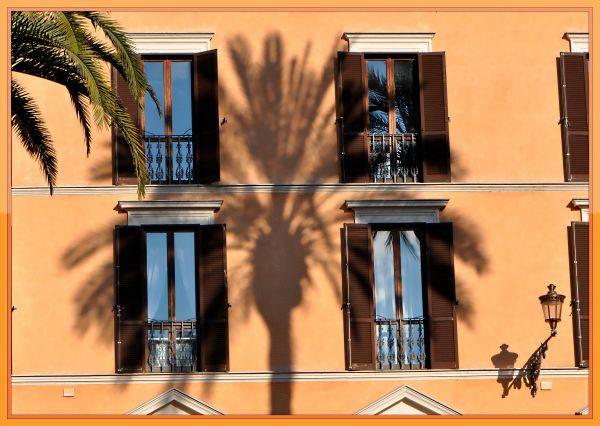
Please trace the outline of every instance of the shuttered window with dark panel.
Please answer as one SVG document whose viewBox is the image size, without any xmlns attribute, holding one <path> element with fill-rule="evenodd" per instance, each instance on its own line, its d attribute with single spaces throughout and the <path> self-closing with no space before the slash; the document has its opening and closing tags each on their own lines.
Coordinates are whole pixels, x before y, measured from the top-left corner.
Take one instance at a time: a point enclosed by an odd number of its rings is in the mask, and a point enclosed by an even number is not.
<svg viewBox="0 0 600 426">
<path fill-rule="evenodd" d="M 126 82 L 118 72 L 113 69 L 113 86 L 127 110 L 140 130 L 144 143 L 146 155 L 146 168 L 149 184 L 175 184 L 212 183 L 220 180 L 219 124 L 218 117 L 218 79 L 217 50 L 213 50 L 191 55 L 150 55 L 142 57 L 145 76 L 157 95 L 163 112 L 161 116 L 149 95 L 145 95 L 142 110 L 131 94 Z M 129 148 L 120 133 L 115 130 L 113 137 L 113 184 L 132 184 L 136 182 L 135 169 Z"/>
<path fill-rule="evenodd" d="M 337 109 L 341 152 L 342 181 L 353 183 L 383 182 L 392 183 L 421 182 L 449 182 L 451 177 L 445 67 L 445 54 L 441 52 L 406 54 L 387 54 L 338 52 L 337 92 L 338 96 Z"/>
<path fill-rule="evenodd" d="M 561 53 L 558 61 L 561 118 L 565 180 L 569 182 L 589 182 L 589 59 L 589 55 L 585 53 Z"/>
<path fill-rule="evenodd" d="M 115 345 L 116 369 L 117 373 L 162 372 L 228 371 L 228 313 L 225 238 L 225 225 L 205 225 L 199 226 L 175 225 L 169 226 L 145 225 L 141 226 L 117 226 L 114 234 L 116 295 L 115 312 Z"/>
<path fill-rule="evenodd" d="M 568 229 L 569 237 L 570 264 L 571 274 L 571 313 L 573 324 L 573 328 L 575 355 L 575 366 L 582 368 L 589 368 L 590 328 L 589 306 L 590 304 L 589 257 L 589 223 L 583 222 L 573 222 Z"/>
<path fill-rule="evenodd" d="M 448 223 L 413 224 L 346 224 L 342 230 L 344 273 L 343 300 L 346 368 L 350 370 L 377 370 L 458 368 L 457 337 L 456 327 L 452 224 Z"/>
</svg>

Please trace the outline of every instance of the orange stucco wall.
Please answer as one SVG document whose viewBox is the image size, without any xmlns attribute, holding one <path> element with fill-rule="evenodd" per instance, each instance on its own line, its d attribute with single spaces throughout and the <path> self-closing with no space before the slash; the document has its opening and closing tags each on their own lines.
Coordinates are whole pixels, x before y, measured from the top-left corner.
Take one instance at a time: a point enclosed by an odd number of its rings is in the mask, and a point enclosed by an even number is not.
<svg viewBox="0 0 600 426">
<path fill-rule="evenodd" d="M 556 60 L 561 51 L 569 51 L 569 42 L 563 38 L 564 32 L 588 32 L 587 12 L 559 12 L 438 12 L 366 13 L 373 19 L 365 19 L 364 13 L 340 12 L 283 13 L 203 12 L 169 13 L 164 12 L 112 13 L 114 17 L 130 32 L 215 32 L 211 47 L 218 49 L 219 63 L 220 116 L 229 120 L 221 129 L 222 183 L 338 182 L 339 169 L 335 134 L 333 61 L 336 51 L 347 50 L 347 43 L 340 38 L 344 32 L 434 32 L 433 51 L 445 51 L 450 140 L 454 181 L 489 182 L 563 181 Z M 50 131 L 56 141 L 59 161 L 59 185 L 110 185 L 110 134 L 106 131 L 96 134 L 91 157 L 86 161 L 82 134 L 65 91 L 58 86 L 26 79 L 40 103 Z M 13 146 L 13 186 L 44 184 L 41 175 L 15 140 Z M 296 75 L 304 77 L 298 85 L 290 84 L 289 76 L 294 63 Z M 279 93 L 284 100 L 280 109 L 271 100 Z M 243 67 L 235 68 L 234 59 L 245 61 Z M 252 88 L 251 96 L 241 88 L 245 85 Z M 320 85 L 322 75 L 326 83 Z"/>
<path fill-rule="evenodd" d="M 229 122 L 221 128 L 221 183 L 339 183 L 333 64 L 336 50 L 347 50 L 343 32 L 435 32 L 433 51 L 445 51 L 453 182 L 563 182 L 556 58 L 570 47 L 563 33 L 589 31 L 586 12 L 435 12 L 365 13 L 337 12 L 305 13 L 118 12 L 112 15 L 130 32 L 215 32 L 210 46 L 219 50 L 220 115 Z M 346 199 L 449 199 L 440 221 L 453 222 L 460 369 L 491 369 L 503 343 L 518 356 L 515 367 L 519 369 L 548 333 L 537 298 L 551 281 L 570 299 L 567 226 L 581 217 L 567 206 L 573 198 L 588 198 L 588 192 L 563 186 L 551 188 L 534 187 L 501 192 L 488 189 L 393 192 L 260 192 L 149 196 L 145 199 L 225 200 L 214 221 L 226 224 L 229 297 L 230 368 L 234 372 L 301 371 L 344 371 L 344 346 L 342 321 L 340 227 L 354 221 L 353 213 L 341 210 Z M 13 375 L 114 374 L 113 271 L 112 229 L 128 219 L 114 210 L 119 201 L 136 199 L 136 194 L 32 195 L 23 190 L 12 198 L 12 362 Z M 552 378 L 553 388 L 532 399 L 527 388 L 515 389 L 503 399 L 501 382 L 491 379 L 397 381 L 264 383 L 176 383 L 112 385 L 77 385 L 75 398 L 63 398 L 61 385 L 16 385 L 12 387 L 13 413 L 124 413 L 174 386 L 228 414 L 269 414 L 273 385 L 293 388 L 290 406 L 295 414 L 351 414 L 405 383 L 461 412 L 483 414 L 552 413 L 571 414 L 587 405 L 587 378 Z M 22 78 L 39 102 L 56 146 L 59 162 L 58 186 L 111 186 L 110 131 L 96 129 L 91 156 L 86 160 L 82 134 L 64 89 L 29 78 Z M 571 318 L 566 314 L 551 345 L 543 367 L 571 367 L 575 366 Z M 12 188 L 45 185 L 38 168 L 13 137 Z M 278 65 L 286 76 L 292 67 L 303 77 L 297 87 L 278 79 Z M 285 99 L 280 108 L 269 108 L 273 90 Z M 255 90 L 249 98 L 241 87 L 246 83 Z M 244 68 L 233 65 L 238 58 L 249 62 Z"/>
</svg>

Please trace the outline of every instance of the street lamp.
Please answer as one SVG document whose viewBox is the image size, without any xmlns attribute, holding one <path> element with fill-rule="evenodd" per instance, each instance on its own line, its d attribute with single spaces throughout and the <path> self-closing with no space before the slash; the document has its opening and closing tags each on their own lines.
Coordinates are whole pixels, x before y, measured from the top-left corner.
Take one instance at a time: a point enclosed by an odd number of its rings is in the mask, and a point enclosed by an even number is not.
<svg viewBox="0 0 600 426">
<path fill-rule="evenodd" d="M 542 360 L 545 356 L 548 348 L 548 341 L 557 334 L 556 327 L 561 320 L 562 305 L 566 296 L 558 294 L 555 290 L 556 286 L 553 284 L 548 285 L 548 293 L 539 297 L 546 322 L 549 323 L 551 330 L 551 334 L 539 347 L 532 356 L 531 361 L 531 366 L 529 370 L 529 378 L 531 385 L 531 392 L 533 397 L 535 397 L 537 390 L 537 382 L 540 372 Z"/>
<path fill-rule="evenodd" d="M 545 321 L 551 326 L 551 335 L 554 336 L 557 334 L 556 329 L 557 323 L 561 321 L 561 315 L 562 307 L 565 297 L 564 295 L 557 294 L 555 290 L 556 287 L 553 283 L 548 286 L 549 290 L 547 294 L 539 297 L 542 307 L 545 319 Z"/>
</svg>

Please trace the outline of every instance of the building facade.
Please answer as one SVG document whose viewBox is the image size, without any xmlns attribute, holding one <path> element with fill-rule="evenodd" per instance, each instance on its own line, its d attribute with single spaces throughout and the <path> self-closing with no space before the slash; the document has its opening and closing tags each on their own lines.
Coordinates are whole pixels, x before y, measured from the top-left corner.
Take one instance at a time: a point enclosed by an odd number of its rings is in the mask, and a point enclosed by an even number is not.
<svg viewBox="0 0 600 426">
<path fill-rule="evenodd" d="M 119 75 L 112 70 L 112 84 L 144 135 L 150 182 L 145 199 L 138 199 L 131 159 L 118 133 L 95 128 L 92 154 L 85 160 L 81 130 L 64 89 L 32 78 L 21 78 L 39 101 L 57 150 L 60 173 L 53 197 L 16 137 L 12 140 L 11 398 L 13 414 L 195 414 L 222 415 L 317 414 L 570 415 L 589 413 L 589 244 L 588 13 L 584 11 L 360 11 L 304 11 L 258 11 L 114 12 L 110 15 L 128 31 L 165 112 L 162 118 L 147 99 L 145 110 L 137 109 Z M 552 282 L 566 298 L 557 335 L 551 338 L 538 299 Z M 537 380 L 532 380 L 534 357 L 544 340 L 548 346 Z"/>
</svg>

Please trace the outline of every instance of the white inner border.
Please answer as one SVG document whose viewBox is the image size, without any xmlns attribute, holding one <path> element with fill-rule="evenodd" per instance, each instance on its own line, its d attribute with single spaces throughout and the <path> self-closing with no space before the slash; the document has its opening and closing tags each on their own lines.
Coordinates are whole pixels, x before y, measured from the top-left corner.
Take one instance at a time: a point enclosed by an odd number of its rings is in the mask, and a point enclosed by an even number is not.
<svg viewBox="0 0 600 426">
<path fill-rule="evenodd" d="M 408 223 L 412 222 L 427 223 L 439 223 L 439 211 L 446 207 L 449 199 L 412 199 L 410 200 L 347 200 L 344 205 L 345 209 L 355 210 L 355 223 L 359 224 L 380 223 Z"/>
<path fill-rule="evenodd" d="M 386 33 L 364 32 L 345 32 L 342 38 L 348 41 L 348 52 L 432 52 L 432 39 L 436 33 Z"/>
<path fill-rule="evenodd" d="M 585 53 L 589 52 L 589 33 L 568 33 L 568 32 L 564 34 L 564 38 L 568 39 L 570 43 L 570 48 L 571 52 L 578 53 Z"/>
<path fill-rule="evenodd" d="M 127 213 L 128 225 L 147 225 L 156 224 L 163 225 L 192 224 L 205 225 L 214 223 L 214 214 L 223 205 L 223 200 L 209 200 L 205 201 L 119 201 L 115 210 Z"/>
<path fill-rule="evenodd" d="M 132 42 L 135 50 L 138 54 L 191 54 L 210 50 L 210 43 L 215 33 L 129 33 L 128 36 Z"/>
</svg>

